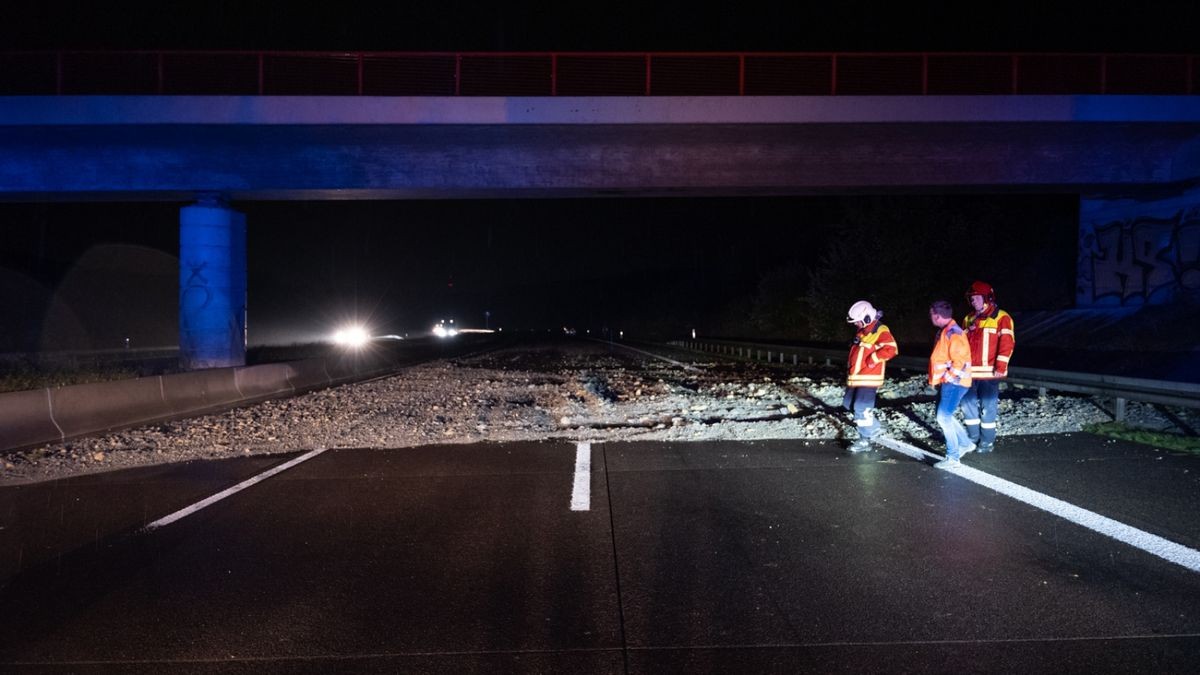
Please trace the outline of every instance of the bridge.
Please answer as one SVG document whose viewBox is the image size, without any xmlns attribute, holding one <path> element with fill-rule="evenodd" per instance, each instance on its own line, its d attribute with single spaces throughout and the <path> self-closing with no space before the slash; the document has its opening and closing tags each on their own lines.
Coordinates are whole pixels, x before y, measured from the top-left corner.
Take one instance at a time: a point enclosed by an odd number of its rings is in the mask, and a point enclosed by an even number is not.
<svg viewBox="0 0 1200 675">
<path fill-rule="evenodd" d="M 109 54 L 7 53 L 0 90 L 0 200 L 117 199 L 193 201 L 181 211 L 180 313 L 182 354 L 192 368 L 236 365 L 244 361 L 245 219 L 228 205 L 229 200 L 844 194 L 891 192 L 1071 192 L 1081 196 L 1080 254 L 1110 265 L 1118 249 L 1146 257 L 1124 261 L 1138 269 L 1170 259 L 1175 271 L 1192 269 L 1200 250 L 1200 104 L 1194 55 L 879 54 L 326 54 L 141 52 Z M 1081 304 L 1105 302 L 1118 278 L 1120 302 L 1129 297 L 1128 276 L 1090 266 Z M 1170 299 L 1200 279 L 1166 270 L 1164 279 L 1142 278 L 1144 302 Z"/>
</svg>

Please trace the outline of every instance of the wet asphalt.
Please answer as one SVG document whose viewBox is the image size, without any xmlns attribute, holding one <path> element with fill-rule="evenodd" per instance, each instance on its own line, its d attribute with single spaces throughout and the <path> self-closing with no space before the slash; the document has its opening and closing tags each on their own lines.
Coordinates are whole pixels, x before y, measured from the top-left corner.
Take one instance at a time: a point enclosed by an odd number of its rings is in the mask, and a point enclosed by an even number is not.
<svg viewBox="0 0 1200 675">
<path fill-rule="evenodd" d="M 1193 672 L 1200 656 L 1200 574 L 888 450 L 854 457 L 823 441 L 592 444 L 589 511 L 571 511 L 576 446 L 561 442 L 429 446 L 402 450 L 331 450 L 164 528 L 144 533 L 141 526 L 291 458 L 259 457 L 139 469 L 0 489 L 0 672 L 258 673 L 263 672 L 565 673 L 930 672 Z M 1200 458 L 1082 434 L 1003 439 L 993 455 L 969 455 L 966 464 L 1193 548 L 1200 546 Z"/>
</svg>

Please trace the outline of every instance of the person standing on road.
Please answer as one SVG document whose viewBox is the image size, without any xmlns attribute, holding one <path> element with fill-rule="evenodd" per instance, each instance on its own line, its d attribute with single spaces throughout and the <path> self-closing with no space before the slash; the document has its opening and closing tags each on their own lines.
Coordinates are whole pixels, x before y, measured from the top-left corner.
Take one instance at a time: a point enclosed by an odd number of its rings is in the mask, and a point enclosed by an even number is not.
<svg viewBox="0 0 1200 675">
<path fill-rule="evenodd" d="M 953 319 L 953 308 L 947 300 L 937 300 L 931 304 L 929 312 L 931 321 L 939 330 L 929 363 L 928 380 L 930 385 L 939 388 L 936 419 L 943 432 L 946 445 L 946 458 L 934 465 L 939 468 L 950 468 L 959 465 L 962 456 L 974 450 L 976 446 L 971 441 L 964 427 L 954 417 L 955 412 L 972 383 L 970 347 L 965 333 Z"/>
<path fill-rule="evenodd" d="M 883 383 L 886 362 L 898 354 L 898 346 L 888 327 L 881 322 L 882 314 L 867 300 L 860 300 L 852 305 L 848 312 L 847 321 L 858 328 L 849 350 L 847 387 L 842 406 L 852 412 L 860 437 L 848 447 L 850 453 L 868 452 L 871 440 L 881 431 L 874 409 L 877 391 Z"/>
<path fill-rule="evenodd" d="M 996 436 L 1000 380 L 1007 376 L 1009 361 L 1015 345 L 1014 323 L 1012 317 L 997 306 L 993 288 L 985 282 L 975 280 L 965 292 L 973 310 L 965 319 L 963 324 L 971 350 L 971 363 L 972 387 L 962 399 L 964 421 L 970 440 L 978 445 L 978 452 L 984 453 L 993 451 Z"/>
</svg>

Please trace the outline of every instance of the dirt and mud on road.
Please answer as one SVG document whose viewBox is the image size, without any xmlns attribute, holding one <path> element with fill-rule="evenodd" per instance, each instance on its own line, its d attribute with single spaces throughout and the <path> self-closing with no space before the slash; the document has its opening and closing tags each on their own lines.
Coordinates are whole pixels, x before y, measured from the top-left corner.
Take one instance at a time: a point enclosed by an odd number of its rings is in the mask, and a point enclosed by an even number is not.
<svg viewBox="0 0 1200 675">
<path fill-rule="evenodd" d="M 658 358 L 615 344 L 576 339 L 510 347 L 463 358 L 435 361 L 402 369 L 393 377 L 332 388 L 206 416 L 156 424 L 9 453 L 0 462 L 0 482 L 13 484 L 150 464 L 340 447 L 401 448 L 432 444 L 527 440 L 674 440 L 847 439 L 855 434 L 849 415 L 840 410 L 844 380 L 841 365 L 785 367 L 717 359 L 709 355 L 638 346 L 667 358 Z M 1112 419 L 1093 399 L 1070 396 L 1038 396 L 1036 391 L 1011 389 L 1002 394 L 999 436 L 1075 432 L 1084 425 Z M 891 436 L 941 452 L 934 424 L 934 399 L 921 374 L 891 371 L 878 399 L 879 416 Z M 1173 422 L 1152 406 L 1131 403 L 1126 413 L 1131 423 L 1169 430 Z M 1174 411 L 1195 427 L 1200 421 L 1192 411 Z"/>
</svg>

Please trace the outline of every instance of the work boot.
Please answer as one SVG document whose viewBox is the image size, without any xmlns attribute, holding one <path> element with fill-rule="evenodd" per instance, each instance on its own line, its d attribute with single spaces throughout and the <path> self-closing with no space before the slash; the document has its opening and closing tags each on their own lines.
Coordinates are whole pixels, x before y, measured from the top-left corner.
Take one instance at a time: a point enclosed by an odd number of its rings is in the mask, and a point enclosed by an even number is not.
<svg viewBox="0 0 1200 675">
<path fill-rule="evenodd" d="M 848 451 L 855 454 L 870 451 L 871 449 L 870 444 L 870 440 L 865 438 L 860 438 L 853 443 L 848 447 Z"/>
<path fill-rule="evenodd" d="M 981 454 L 986 453 L 991 453 L 994 449 L 994 443 L 981 443 L 978 447 L 976 451 Z"/>
</svg>

